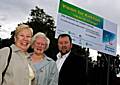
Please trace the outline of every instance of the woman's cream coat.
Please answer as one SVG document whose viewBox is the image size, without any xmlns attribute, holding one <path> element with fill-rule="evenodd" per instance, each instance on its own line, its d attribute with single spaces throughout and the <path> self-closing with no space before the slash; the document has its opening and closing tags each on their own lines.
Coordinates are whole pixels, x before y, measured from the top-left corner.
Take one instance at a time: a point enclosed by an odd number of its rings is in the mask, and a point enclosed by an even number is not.
<svg viewBox="0 0 120 85">
<path fill-rule="evenodd" d="M 29 55 L 30 54 L 26 54 L 22 53 L 14 44 L 12 46 L 11 44 L 12 52 L 12 56 L 10 62 L 10 63 L 6 72 L 4 79 L 3 85 L 29 85 L 29 74 L 28 63 L 29 63 L 27 59 L 27 58 Z M 0 49 L 0 84 L 2 80 L 2 73 L 4 70 L 6 66 L 7 61 L 9 53 L 9 51 L 10 51 L 8 47 L 7 47 Z M 34 83 L 33 85 L 35 85 Z"/>
</svg>

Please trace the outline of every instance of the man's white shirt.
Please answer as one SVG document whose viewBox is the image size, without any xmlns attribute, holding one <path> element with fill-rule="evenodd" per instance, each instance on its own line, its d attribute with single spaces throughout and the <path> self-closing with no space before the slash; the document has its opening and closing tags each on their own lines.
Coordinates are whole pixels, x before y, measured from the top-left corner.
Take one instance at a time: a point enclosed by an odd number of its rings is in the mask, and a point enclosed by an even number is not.
<svg viewBox="0 0 120 85">
<path fill-rule="evenodd" d="M 64 62 L 70 53 L 69 51 L 67 54 L 66 54 L 62 56 L 61 55 L 60 51 L 57 55 L 57 59 L 56 64 L 57 64 L 58 72 L 59 72 Z"/>
</svg>

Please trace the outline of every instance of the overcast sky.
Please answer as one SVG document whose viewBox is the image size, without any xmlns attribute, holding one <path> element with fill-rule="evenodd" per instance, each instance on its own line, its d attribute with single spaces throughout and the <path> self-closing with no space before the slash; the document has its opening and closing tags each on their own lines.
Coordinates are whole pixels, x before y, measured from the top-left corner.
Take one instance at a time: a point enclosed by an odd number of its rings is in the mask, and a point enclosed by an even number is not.
<svg viewBox="0 0 120 85">
<path fill-rule="evenodd" d="M 43 9 L 48 14 L 54 17 L 56 22 L 57 13 L 57 9 L 59 1 L 60 0 L 0 0 L 0 25 L 2 25 L 2 27 L 0 29 L 0 37 L 5 38 L 7 38 L 10 34 L 11 30 L 14 30 L 17 25 L 18 24 L 22 22 L 26 22 L 28 19 L 30 12 L 31 9 L 35 8 L 35 6 L 37 6 Z M 118 26 L 118 53 L 120 54 L 120 23 L 120 0 L 89 0 L 65 0 L 65 1 L 70 3 L 74 5 L 90 12 L 96 15 L 100 16 L 117 24 Z"/>
</svg>

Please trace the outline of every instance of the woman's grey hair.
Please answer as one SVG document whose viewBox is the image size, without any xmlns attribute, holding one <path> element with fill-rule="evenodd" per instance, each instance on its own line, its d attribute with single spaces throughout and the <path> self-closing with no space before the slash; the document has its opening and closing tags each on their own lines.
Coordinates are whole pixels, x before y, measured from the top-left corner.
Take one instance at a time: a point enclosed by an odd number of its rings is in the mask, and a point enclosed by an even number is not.
<svg viewBox="0 0 120 85">
<path fill-rule="evenodd" d="M 43 33 L 41 32 L 39 32 L 35 34 L 32 39 L 31 44 L 32 45 L 33 45 L 37 37 L 41 37 L 45 39 L 46 40 L 45 44 L 46 42 L 45 52 L 49 47 L 50 41 L 48 37 Z"/>
</svg>

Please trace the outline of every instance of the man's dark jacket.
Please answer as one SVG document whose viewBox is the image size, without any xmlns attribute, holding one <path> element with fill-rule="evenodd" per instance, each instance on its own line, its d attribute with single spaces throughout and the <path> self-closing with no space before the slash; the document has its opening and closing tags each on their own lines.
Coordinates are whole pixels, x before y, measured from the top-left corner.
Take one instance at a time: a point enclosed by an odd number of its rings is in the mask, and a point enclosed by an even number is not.
<svg viewBox="0 0 120 85">
<path fill-rule="evenodd" d="M 74 54 L 73 55 L 72 51 L 66 59 L 62 66 L 60 71 L 59 74 L 59 81 L 58 85 L 87 85 L 85 84 L 86 82 L 85 66 L 86 67 L 85 59 L 80 56 L 78 56 Z"/>
</svg>

